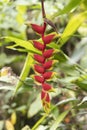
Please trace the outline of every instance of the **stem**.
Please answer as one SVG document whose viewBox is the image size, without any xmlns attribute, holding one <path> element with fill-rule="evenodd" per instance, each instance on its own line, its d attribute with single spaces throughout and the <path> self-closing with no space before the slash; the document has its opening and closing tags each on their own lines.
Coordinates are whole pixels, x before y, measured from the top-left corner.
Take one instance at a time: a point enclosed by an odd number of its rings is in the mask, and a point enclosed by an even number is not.
<svg viewBox="0 0 87 130">
<path fill-rule="evenodd" d="M 42 14 L 43 18 L 47 18 L 46 17 L 44 6 L 44 0 L 41 0 L 42 10 Z"/>
<path fill-rule="evenodd" d="M 47 113 L 42 117 L 41 118 L 38 122 L 37 120 L 37 122 L 33 127 L 31 130 L 35 130 L 43 121 L 48 115 Z"/>
</svg>

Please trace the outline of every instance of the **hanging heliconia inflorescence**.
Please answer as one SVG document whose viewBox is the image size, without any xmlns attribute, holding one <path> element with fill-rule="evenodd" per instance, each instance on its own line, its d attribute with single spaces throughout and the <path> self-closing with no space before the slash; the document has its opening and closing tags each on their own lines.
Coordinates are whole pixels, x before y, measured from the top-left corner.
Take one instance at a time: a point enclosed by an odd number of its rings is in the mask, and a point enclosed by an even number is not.
<svg viewBox="0 0 87 130">
<path fill-rule="evenodd" d="M 33 46 L 40 51 L 41 51 L 41 55 L 37 54 L 33 54 L 35 55 L 33 57 L 36 62 L 34 66 L 34 71 L 38 73 L 37 75 L 34 75 L 34 80 L 40 84 L 41 86 L 41 98 L 42 102 L 45 112 L 49 112 L 50 108 L 50 99 L 49 92 L 53 92 L 54 90 L 54 88 L 48 83 L 46 82 L 50 79 L 51 79 L 54 73 L 55 72 L 50 71 L 50 69 L 51 69 L 54 62 L 51 57 L 52 57 L 55 51 L 54 49 L 47 49 L 47 44 L 50 44 L 54 38 L 55 36 L 55 34 L 51 34 L 45 35 L 45 31 L 48 23 L 44 20 L 44 22 L 42 26 L 35 24 L 30 24 L 33 30 L 41 36 L 41 42 L 37 40 L 33 40 Z M 43 13 L 45 12 L 42 9 Z M 43 5 L 42 6 L 43 8 Z"/>
</svg>

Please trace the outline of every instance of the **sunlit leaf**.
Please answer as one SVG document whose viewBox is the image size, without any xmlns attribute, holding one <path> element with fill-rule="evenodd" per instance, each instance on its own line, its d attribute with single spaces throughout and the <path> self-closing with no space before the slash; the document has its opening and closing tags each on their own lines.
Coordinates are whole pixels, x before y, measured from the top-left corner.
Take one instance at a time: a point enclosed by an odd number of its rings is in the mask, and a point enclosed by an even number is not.
<svg viewBox="0 0 87 130">
<path fill-rule="evenodd" d="M 70 2 L 61 10 L 56 13 L 54 13 L 53 17 L 55 17 L 63 14 L 70 13 L 70 11 L 74 10 L 83 0 L 70 0 Z"/>
<path fill-rule="evenodd" d="M 24 5 L 18 5 L 16 8 L 18 12 L 16 18 L 20 25 L 24 24 L 24 15 L 26 12 L 26 6 Z"/>
<path fill-rule="evenodd" d="M 15 42 L 16 45 L 22 47 L 26 49 L 30 52 L 35 53 L 39 53 L 40 55 L 40 51 L 39 51 L 33 47 L 32 43 L 28 41 L 23 40 L 13 37 L 11 37 L 9 36 L 4 38 L 9 39 L 7 40 L 11 41 Z"/>
<path fill-rule="evenodd" d="M 7 119 L 5 123 L 6 129 L 7 130 L 15 130 L 15 129 L 12 123 L 8 120 Z"/>
<path fill-rule="evenodd" d="M 69 21 L 61 37 L 60 42 L 60 44 L 61 42 L 60 47 L 64 45 L 64 44 L 76 31 L 79 27 L 87 18 L 87 11 L 84 12 L 77 15 L 74 15 Z M 77 23 L 77 21 L 78 21 L 78 22 Z"/>
<path fill-rule="evenodd" d="M 16 124 L 17 118 L 16 112 L 13 112 L 11 115 L 11 122 L 14 126 Z"/>
</svg>

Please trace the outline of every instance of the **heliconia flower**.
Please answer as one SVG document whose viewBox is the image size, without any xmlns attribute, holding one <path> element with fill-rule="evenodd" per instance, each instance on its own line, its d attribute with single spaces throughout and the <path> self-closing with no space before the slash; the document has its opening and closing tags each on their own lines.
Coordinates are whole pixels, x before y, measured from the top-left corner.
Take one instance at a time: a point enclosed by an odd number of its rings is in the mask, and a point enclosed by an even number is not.
<svg viewBox="0 0 87 130">
<path fill-rule="evenodd" d="M 44 69 L 50 69 L 52 67 L 53 61 L 54 60 L 50 60 L 46 62 L 43 64 Z"/>
<path fill-rule="evenodd" d="M 42 63 L 44 63 L 45 59 L 43 56 L 36 54 L 34 54 L 34 58 L 37 62 Z"/>
<path fill-rule="evenodd" d="M 35 48 L 36 48 L 41 51 L 45 50 L 44 49 L 44 44 L 43 44 L 39 42 L 34 40 L 33 43 Z"/>
<path fill-rule="evenodd" d="M 53 87 L 49 84 L 47 83 L 43 83 L 42 86 L 43 90 L 47 91 L 54 92 L 54 91 Z"/>
<path fill-rule="evenodd" d="M 53 72 L 48 71 L 50 72 L 45 72 L 43 75 L 44 79 L 50 79 L 52 77 L 53 73 Z"/>
<path fill-rule="evenodd" d="M 44 74 L 45 69 L 44 71 L 44 67 L 36 64 L 34 66 L 35 71 L 37 71 L 37 72 L 42 74 L 43 72 Z"/>
<path fill-rule="evenodd" d="M 50 58 L 52 55 L 54 51 L 54 49 L 49 49 L 45 51 L 44 50 L 43 56 L 46 58 Z"/>
<path fill-rule="evenodd" d="M 49 44 L 50 44 L 52 40 L 53 40 L 56 35 L 57 34 L 52 34 L 44 35 L 46 29 L 46 25 L 49 24 L 53 27 L 54 27 L 54 26 L 51 21 L 47 20 L 49 19 L 44 19 L 44 23 L 43 26 L 38 25 L 34 24 L 31 24 L 32 29 L 36 32 L 41 35 L 42 42 L 40 42 L 37 40 L 33 40 L 33 46 L 40 51 L 41 51 L 41 55 L 37 54 L 33 54 L 35 55 L 33 57 L 36 62 L 38 62 L 38 63 L 34 65 L 34 69 L 36 73 L 37 71 L 39 74 L 34 76 L 35 81 L 39 83 L 41 85 L 42 89 L 41 94 L 41 98 L 43 106 L 44 109 L 46 113 L 49 113 L 50 109 L 50 99 L 49 92 L 54 92 L 54 88 L 49 84 L 45 82 L 50 79 L 51 77 L 52 79 L 53 73 L 54 72 L 48 71 L 52 66 L 54 61 L 49 59 L 51 56 L 52 58 L 53 52 L 54 54 L 54 49 L 48 49 L 46 48 L 48 43 Z"/>
<path fill-rule="evenodd" d="M 43 83 L 44 81 L 44 77 L 36 75 L 35 77 L 34 75 L 35 80 L 40 83 Z"/>
<path fill-rule="evenodd" d="M 44 43 L 45 44 L 49 44 L 53 39 L 55 35 L 56 34 L 51 34 L 49 35 L 43 36 L 42 39 Z"/>
</svg>

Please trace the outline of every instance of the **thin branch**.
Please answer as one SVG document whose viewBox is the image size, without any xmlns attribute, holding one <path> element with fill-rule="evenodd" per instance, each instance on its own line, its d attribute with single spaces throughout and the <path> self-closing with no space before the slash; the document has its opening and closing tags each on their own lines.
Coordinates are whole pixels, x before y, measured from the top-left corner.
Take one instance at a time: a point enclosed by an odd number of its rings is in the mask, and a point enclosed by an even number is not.
<svg viewBox="0 0 87 130">
<path fill-rule="evenodd" d="M 46 15 L 44 7 L 44 0 L 41 0 L 42 10 L 42 14 L 43 18 L 46 18 Z"/>
</svg>

